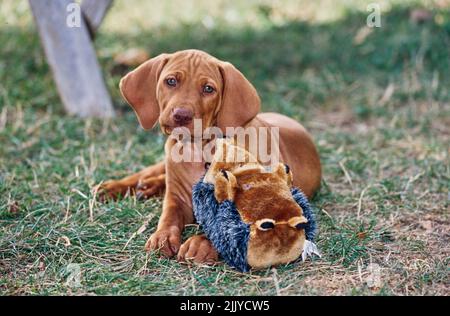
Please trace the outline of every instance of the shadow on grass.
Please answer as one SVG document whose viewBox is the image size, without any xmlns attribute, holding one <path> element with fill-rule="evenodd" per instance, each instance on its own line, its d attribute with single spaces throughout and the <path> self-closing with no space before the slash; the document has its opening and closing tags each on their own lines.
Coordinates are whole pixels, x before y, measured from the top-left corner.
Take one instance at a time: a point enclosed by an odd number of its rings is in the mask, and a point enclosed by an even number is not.
<svg viewBox="0 0 450 316">
<path fill-rule="evenodd" d="M 325 106 L 332 99 L 346 97 L 350 107 L 363 118 L 371 115 L 374 110 L 374 97 L 369 90 L 384 89 L 393 81 L 401 87 L 396 96 L 399 102 L 409 97 L 428 98 L 426 86 L 433 80 L 433 76 L 438 76 L 440 85 L 432 91 L 434 97 L 444 101 L 449 99 L 448 89 L 450 62 L 450 14 L 444 11 L 436 12 L 437 18 L 419 24 L 410 21 L 409 14 L 412 8 L 397 7 L 382 15 L 382 27 L 373 29 L 359 44 L 355 44 L 355 36 L 365 25 L 366 13 L 350 12 L 341 20 L 320 24 L 295 21 L 287 21 L 284 25 L 278 26 L 271 23 L 267 13 L 260 18 L 267 20 L 267 26 L 258 30 L 249 28 L 235 29 L 227 25 L 218 25 L 210 30 L 200 24 L 183 25 L 175 29 L 142 30 L 139 34 L 119 34 L 101 33 L 98 37 L 96 44 L 113 97 L 120 108 L 125 107 L 116 87 L 120 76 L 112 76 L 113 61 L 112 55 L 131 47 L 144 47 L 154 56 L 160 53 L 192 48 L 204 50 L 219 58 L 232 62 L 254 83 L 262 97 L 264 109 L 280 111 L 295 116 L 303 109 Z M 53 87 L 49 92 L 49 73 L 36 34 L 30 31 L 2 27 L 0 38 L 4 45 L 1 51 L 2 63 L 0 74 L 2 85 L 8 92 L 9 99 L 44 107 L 58 102 Z M 423 89 L 417 89 L 404 82 L 406 72 L 420 72 L 419 83 Z"/>
</svg>

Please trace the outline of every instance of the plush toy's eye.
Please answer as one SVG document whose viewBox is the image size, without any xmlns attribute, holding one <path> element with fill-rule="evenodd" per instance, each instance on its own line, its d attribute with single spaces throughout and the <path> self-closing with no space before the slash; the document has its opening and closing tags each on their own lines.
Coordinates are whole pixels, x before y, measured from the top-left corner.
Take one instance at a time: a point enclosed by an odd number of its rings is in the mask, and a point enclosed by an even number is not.
<svg viewBox="0 0 450 316">
<path fill-rule="evenodd" d="M 229 180 L 229 178 L 227 172 L 225 170 L 221 170 L 222 175 L 228 180 Z"/>
<path fill-rule="evenodd" d="M 285 170 L 288 175 L 290 171 L 290 168 L 286 163 L 285 166 Z"/>
<path fill-rule="evenodd" d="M 267 230 L 269 229 L 273 229 L 275 227 L 274 223 L 270 222 L 264 222 L 260 224 L 260 228 Z"/>
<path fill-rule="evenodd" d="M 294 227 L 298 230 L 301 230 L 306 229 L 307 225 L 307 223 L 299 223 Z"/>
<path fill-rule="evenodd" d="M 208 170 L 211 164 L 210 162 L 206 162 L 204 166 L 205 170 Z"/>
<path fill-rule="evenodd" d="M 275 223 L 273 220 L 269 219 L 263 219 L 256 222 L 257 228 L 263 231 L 266 231 L 274 228 L 275 227 Z"/>
<path fill-rule="evenodd" d="M 308 220 L 303 216 L 299 216 L 301 217 L 295 217 L 291 218 L 288 222 L 289 226 L 298 230 L 301 230 L 306 229 L 306 228 L 308 224 Z"/>
</svg>

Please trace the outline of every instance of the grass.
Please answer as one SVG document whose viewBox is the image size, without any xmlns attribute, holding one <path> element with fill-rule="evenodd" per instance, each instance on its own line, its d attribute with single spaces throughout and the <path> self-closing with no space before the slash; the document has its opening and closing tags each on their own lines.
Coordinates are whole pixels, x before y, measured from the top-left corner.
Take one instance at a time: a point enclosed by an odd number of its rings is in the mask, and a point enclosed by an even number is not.
<svg viewBox="0 0 450 316">
<path fill-rule="evenodd" d="M 450 187 L 450 18 L 448 1 L 382 1 L 382 26 L 368 33 L 364 30 L 367 1 L 324 1 L 319 4 L 306 1 L 286 1 L 282 4 L 251 1 L 231 6 L 224 1 L 200 1 L 190 10 L 183 0 L 164 5 L 146 1 L 116 1 L 96 41 L 99 57 L 118 115 L 114 120 L 78 119 L 64 114 L 25 1 L 5 0 L 0 5 L 0 213 L 0 293 L 4 295 L 106 294 L 281 295 L 315 294 L 382 295 L 449 295 Z M 136 118 L 120 97 L 117 87 L 120 75 L 114 74 L 113 56 L 129 47 L 143 47 L 152 54 L 188 48 L 198 48 L 236 64 L 257 87 L 265 110 L 282 112 L 303 122 L 312 133 L 320 151 L 324 172 L 322 190 L 312 202 L 318 215 L 319 232 L 317 243 L 323 254 L 322 259 L 241 275 L 223 264 L 212 267 L 190 266 L 144 253 L 143 246 L 149 234 L 154 231 L 162 207 L 159 199 L 140 202 L 131 197 L 107 204 L 98 203 L 89 189 L 102 180 L 123 176 L 161 159 L 164 139 L 158 131 L 145 132 L 139 128 Z M 410 13 L 419 7 L 432 10 L 433 18 L 422 23 L 411 22 Z M 79 264 L 82 282 L 77 287 L 66 283 L 72 272 L 70 264 Z M 186 236 L 194 234 L 198 227 L 188 227 Z"/>
</svg>

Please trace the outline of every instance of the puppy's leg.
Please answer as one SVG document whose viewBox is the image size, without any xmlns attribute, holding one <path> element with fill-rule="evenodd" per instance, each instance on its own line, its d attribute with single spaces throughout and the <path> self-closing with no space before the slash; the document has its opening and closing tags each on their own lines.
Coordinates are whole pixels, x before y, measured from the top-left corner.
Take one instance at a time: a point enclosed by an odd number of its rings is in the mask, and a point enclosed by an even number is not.
<svg viewBox="0 0 450 316">
<path fill-rule="evenodd" d="M 165 185 L 164 177 L 165 173 L 165 162 L 161 162 L 144 169 L 137 173 L 128 176 L 118 180 L 109 180 L 101 184 L 99 188 L 99 196 L 102 201 L 108 198 L 116 199 L 120 196 L 125 196 L 129 192 L 133 194 L 137 193 L 139 198 L 148 198 L 160 194 L 164 191 Z"/>
<path fill-rule="evenodd" d="M 212 244 L 205 235 L 195 235 L 186 240 L 181 247 L 178 253 L 177 259 L 180 261 L 193 261 L 196 263 L 205 263 L 210 264 L 214 263 L 218 261 L 218 254 L 216 250 Z"/>
<path fill-rule="evenodd" d="M 162 173 L 161 175 L 155 176 L 147 175 L 140 178 L 136 187 L 136 196 L 140 199 L 147 199 L 153 196 L 159 196 L 163 194 L 165 189 L 165 181 L 166 175 Z"/>
<path fill-rule="evenodd" d="M 186 214 L 189 214 L 189 210 L 185 209 L 182 202 L 172 192 L 169 187 L 166 191 L 163 203 L 163 209 L 156 232 L 152 234 L 146 243 L 145 248 L 146 251 L 158 251 L 163 255 L 167 257 L 171 257 L 178 253 L 181 243 L 181 234 L 186 223 L 193 220 L 186 218 Z"/>
</svg>

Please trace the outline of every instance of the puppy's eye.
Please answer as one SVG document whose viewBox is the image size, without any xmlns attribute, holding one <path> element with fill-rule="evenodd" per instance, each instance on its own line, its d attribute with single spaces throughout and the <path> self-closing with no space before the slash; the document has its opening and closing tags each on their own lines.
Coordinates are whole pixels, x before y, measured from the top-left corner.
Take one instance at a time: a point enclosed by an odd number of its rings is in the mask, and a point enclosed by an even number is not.
<svg viewBox="0 0 450 316">
<path fill-rule="evenodd" d="M 210 85 L 205 85 L 203 88 L 203 92 L 207 94 L 210 94 L 214 92 L 216 90 Z"/>
<path fill-rule="evenodd" d="M 177 79 L 172 77 L 166 79 L 166 84 L 170 86 L 175 87 L 177 84 Z"/>
<path fill-rule="evenodd" d="M 256 225 L 258 229 L 263 231 L 267 231 L 274 228 L 275 227 L 275 223 L 273 220 L 269 219 L 263 219 L 256 222 Z"/>
</svg>

